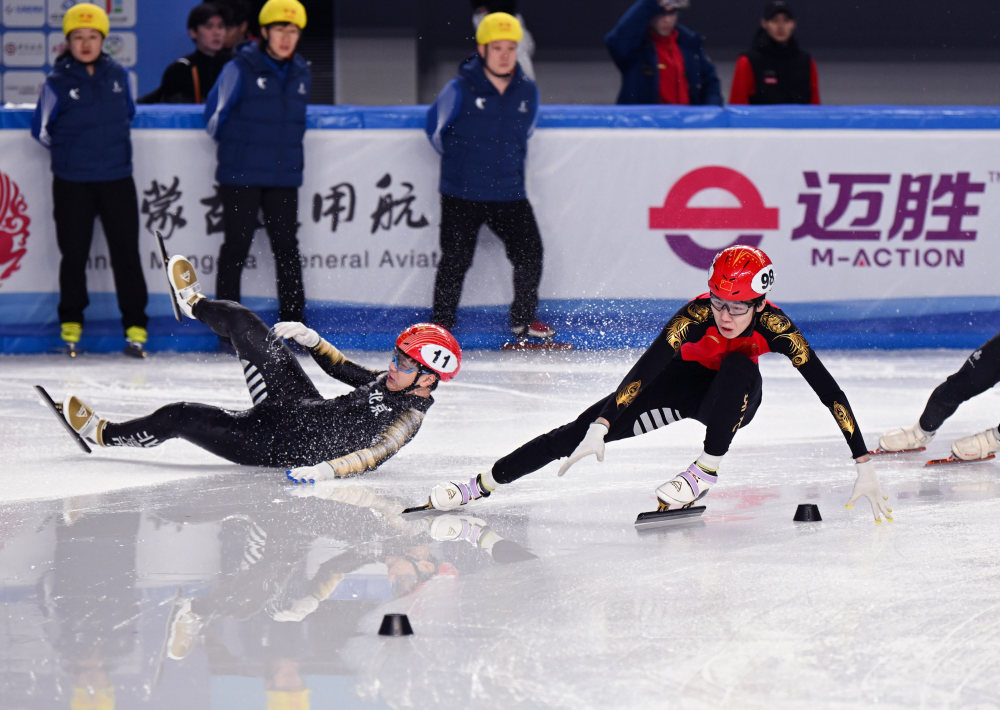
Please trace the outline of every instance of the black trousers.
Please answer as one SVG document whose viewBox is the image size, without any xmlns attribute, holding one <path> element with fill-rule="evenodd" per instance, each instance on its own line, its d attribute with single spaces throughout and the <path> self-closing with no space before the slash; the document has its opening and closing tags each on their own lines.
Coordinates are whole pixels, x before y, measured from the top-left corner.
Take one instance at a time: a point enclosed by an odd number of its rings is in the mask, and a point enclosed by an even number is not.
<svg viewBox="0 0 1000 710">
<path fill-rule="evenodd" d="M 707 426 L 703 447 L 707 454 L 720 456 L 726 453 L 738 429 L 749 424 L 761 403 L 762 393 L 760 372 L 757 364 L 743 354 L 732 354 L 725 358 L 719 370 L 713 371 L 697 363 L 675 360 L 627 406 L 627 411 L 614 422 L 604 441 L 610 442 L 645 434 L 684 418 L 694 418 Z M 495 462 L 491 472 L 498 483 L 509 483 L 573 452 L 609 400 L 614 401 L 616 394 L 612 393 L 589 407 L 576 420 L 537 437 Z"/>
<path fill-rule="evenodd" d="M 54 176 L 52 189 L 57 242 L 61 255 L 59 272 L 60 298 L 58 313 L 60 322 L 84 322 L 84 312 L 89 303 L 86 276 L 86 266 L 92 244 L 95 218 L 99 216 L 106 236 L 123 329 L 133 326 L 146 327 L 148 320 L 145 311 L 148 300 L 147 286 L 144 279 L 138 245 L 139 231 L 139 216 L 136 188 L 132 177 L 106 182 L 76 182 L 64 180 Z"/>
<path fill-rule="evenodd" d="M 204 299 L 195 304 L 194 315 L 220 336 L 230 340 L 241 362 L 254 407 L 243 411 L 233 411 L 199 403 L 179 402 L 166 405 L 147 416 L 120 423 L 109 423 L 103 433 L 104 445 L 151 448 L 171 438 L 180 438 L 236 463 L 251 465 L 287 465 L 279 450 L 285 438 L 283 422 L 294 416 L 303 402 L 323 399 L 286 344 L 254 313 L 236 302 Z"/>
<path fill-rule="evenodd" d="M 223 208 L 224 241 L 219 253 L 215 298 L 240 302 L 242 273 L 258 224 L 258 209 L 263 213 L 263 221 L 275 261 L 280 321 L 302 321 L 305 301 L 302 279 L 302 270 L 297 238 L 298 222 L 298 189 L 293 187 L 267 187 L 220 185 L 219 192 Z"/>
<path fill-rule="evenodd" d="M 1000 382 L 1000 335 L 999 333 L 970 354 L 960 369 L 951 375 L 932 392 L 919 419 L 919 425 L 924 431 L 934 432 L 953 414 L 962 403 L 984 392 Z"/>
<path fill-rule="evenodd" d="M 505 202 L 486 202 L 470 201 L 442 194 L 440 237 L 441 259 L 436 276 L 434 288 L 432 321 L 449 329 L 453 328 L 465 277 L 472 263 L 480 227 L 485 224 L 497 235 L 504 245 L 507 257 L 513 266 L 513 286 L 514 296 L 510 311 L 510 326 L 517 329 L 534 321 L 538 300 L 538 289 L 542 273 L 543 251 L 540 232 L 530 203 L 527 199 Z"/>
</svg>

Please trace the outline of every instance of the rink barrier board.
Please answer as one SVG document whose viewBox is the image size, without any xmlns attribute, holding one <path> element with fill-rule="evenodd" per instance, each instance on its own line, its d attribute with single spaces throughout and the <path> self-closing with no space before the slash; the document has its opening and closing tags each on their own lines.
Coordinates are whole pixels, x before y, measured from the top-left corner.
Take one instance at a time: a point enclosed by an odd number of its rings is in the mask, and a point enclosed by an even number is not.
<svg viewBox="0 0 1000 710">
<path fill-rule="evenodd" d="M 1000 109 L 989 107 L 796 106 L 774 107 L 686 107 L 542 106 L 538 128 L 613 129 L 802 129 L 837 130 L 1000 131 Z M 982 298 L 870 300 L 783 304 L 814 347 L 855 349 L 874 348 L 973 348 L 996 332 L 1000 313 L 996 299 Z M 584 350 L 646 346 L 681 302 L 677 300 L 595 299 L 541 299 L 539 315 L 559 329 L 560 337 Z M 342 347 L 367 350 L 390 349 L 396 333 L 409 323 L 429 318 L 429 307 L 359 304 L 310 299 L 306 315 L 311 323 Z M 54 317 L 57 293 L 4 293 L 0 284 L 0 353 L 46 352 L 61 346 Z M 312 130 L 423 129 L 426 107 L 309 106 L 308 127 Z M 164 294 L 150 293 L 150 350 L 214 350 L 217 340 L 196 323 L 175 324 L 169 316 L 169 302 Z M 460 308 L 457 334 L 466 348 L 498 348 L 508 337 L 507 306 L 467 306 Z M 116 351 L 121 347 L 121 330 L 113 293 L 92 293 L 83 345 L 89 352 Z M 199 106 L 140 106 L 132 127 L 137 130 L 158 129 L 204 130 Z M 26 130 L 30 125 L 31 109 L 0 110 L 0 130 Z M 276 300 L 249 296 L 245 301 L 271 323 L 276 319 Z M 24 313 L 39 314 L 24 324 Z M 928 313 L 929 300 L 939 305 Z"/>
</svg>

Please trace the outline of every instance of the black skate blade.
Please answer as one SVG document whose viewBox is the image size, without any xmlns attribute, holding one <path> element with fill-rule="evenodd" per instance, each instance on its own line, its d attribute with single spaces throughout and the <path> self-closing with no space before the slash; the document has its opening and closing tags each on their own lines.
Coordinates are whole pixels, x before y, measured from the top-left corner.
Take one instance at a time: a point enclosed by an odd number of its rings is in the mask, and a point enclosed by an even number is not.
<svg viewBox="0 0 1000 710">
<path fill-rule="evenodd" d="M 700 517 L 706 509 L 706 506 L 695 506 L 693 507 L 680 508 L 672 510 L 641 512 L 637 517 L 634 525 L 637 530 L 644 530 L 667 526 L 683 520 Z"/>
<path fill-rule="evenodd" d="M 63 416 L 58 406 L 46 390 L 41 386 L 35 384 L 34 388 L 39 395 L 42 401 L 54 414 L 68 433 L 72 436 L 80 448 L 86 453 L 91 454 L 92 450 L 86 442 L 70 425 Z"/>
<path fill-rule="evenodd" d="M 432 504 L 429 499 L 425 504 L 404 509 L 401 514 L 413 518 L 424 517 L 439 512 L 436 508 L 434 508 Z"/>
<path fill-rule="evenodd" d="M 533 351 L 537 350 L 564 351 L 573 350 L 574 346 L 570 343 L 541 340 L 517 340 L 502 344 L 501 349 L 505 351 Z"/>
<path fill-rule="evenodd" d="M 167 278 L 168 292 L 173 313 L 178 323 L 183 322 L 183 318 L 170 278 L 169 270 L 167 264 L 169 260 L 163 237 L 159 230 L 154 230 L 155 235 Z"/>
<path fill-rule="evenodd" d="M 982 462 L 996 458 L 995 454 L 991 454 L 985 457 L 977 459 L 962 459 L 958 458 L 953 455 L 949 455 L 947 458 L 935 459 L 930 460 L 925 463 L 925 467 L 940 465 L 967 464 Z"/>
</svg>

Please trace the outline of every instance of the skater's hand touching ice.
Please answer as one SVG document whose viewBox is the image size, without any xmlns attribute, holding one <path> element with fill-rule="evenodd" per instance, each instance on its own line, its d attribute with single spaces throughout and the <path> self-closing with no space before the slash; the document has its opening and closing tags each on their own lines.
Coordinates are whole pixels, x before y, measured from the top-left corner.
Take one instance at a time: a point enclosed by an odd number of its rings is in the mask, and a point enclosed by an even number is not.
<svg viewBox="0 0 1000 710">
<path fill-rule="evenodd" d="M 562 476 L 573 464 L 589 455 L 595 455 L 598 461 L 604 461 L 605 444 L 604 439 L 609 430 L 609 426 L 601 420 L 591 423 L 584 437 L 572 453 L 560 467 L 557 475 Z"/>
<path fill-rule="evenodd" d="M 873 512 L 876 524 L 881 524 L 883 515 L 888 522 L 893 520 L 892 509 L 888 507 L 888 496 L 883 493 L 872 463 L 867 457 L 862 457 L 866 460 L 856 462 L 857 476 L 851 496 L 845 507 L 851 509 L 858 499 L 862 497 L 867 498 Z"/>
<path fill-rule="evenodd" d="M 335 471 L 332 465 L 326 460 L 315 465 L 298 467 L 286 470 L 286 477 L 291 481 L 298 484 L 309 483 L 335 478 Z"/>
<path fill-rule="evenodd" d="M 320 338 L 319 334 L 314 330 L 305 326 L 302 322 L 286 321 L 275 323 L 272 329 L 276 335 L 286 340 L 291 339 L 308 348 L 312 348 L 319 344 Z"/>
</svg>

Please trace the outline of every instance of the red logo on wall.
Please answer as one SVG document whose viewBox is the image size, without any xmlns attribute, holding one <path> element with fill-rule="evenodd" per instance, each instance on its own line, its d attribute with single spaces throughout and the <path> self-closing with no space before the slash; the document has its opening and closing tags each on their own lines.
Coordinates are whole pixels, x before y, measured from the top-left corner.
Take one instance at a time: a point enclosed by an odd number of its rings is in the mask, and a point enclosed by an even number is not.
<svg viewBox="0 0 1000 710">
<path fill-rule="evenodd" d="M 649 228 L 671 230 L 720 230 L 740 232 L 731 243 L 718 247 L 708 248 L 700 246 L 687 234 L 666 234 L 665 238 L 669 246 L 685 263 L 698 268 L 707 269 L 718 251 L 729 246 L 740 244 L 756 247 L 760 244 L 763 234 L 743 233 L 743 230 L 773 230 L 779 227 L 779 210 L 775 207 L 767 207 L 757 188 L 747 177 L 735 170 L 720 166 L 705 166 L 685 174 L 670 189 L 662 206 L 649 208 Z M 698 194 L 707 189 L 722 189 L 738 200 L 739 207 L 692 207 L 689 202 Z"/>
<path fill-rule="evenodd" d="M 4 173 L 0 171 L 0 284 L 19 268 L 20 263 L 27 251 L 26 245 L 29 234 L 30 219 L 27 214 L 26 202 L 17 184 Z"/>
</svg>

